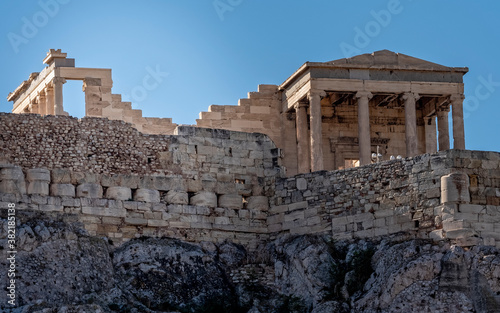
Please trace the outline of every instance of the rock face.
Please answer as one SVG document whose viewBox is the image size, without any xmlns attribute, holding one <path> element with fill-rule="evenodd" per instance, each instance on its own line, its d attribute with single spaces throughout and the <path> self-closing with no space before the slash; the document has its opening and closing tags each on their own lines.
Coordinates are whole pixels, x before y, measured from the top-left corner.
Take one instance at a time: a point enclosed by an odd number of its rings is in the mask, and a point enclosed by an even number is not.
<svg viewBox="0 0 500 313">
<path fill-rule="evenodd" d="M 170 238 L 137 238 L 117 248 L 113 246 L 104 238 L 90 237 L 71 216 L 52 213 L 43 214 L 26 211 L 18 212 L 17 297 L 18 308 L 8 307 L 5 292 L 0 294 L 0 308 L 2 312 L 255 312 L 311 312 L 315 313 L 338 312 L 499 312 L 500 306 L 500 251 L 493 247 L 477 246 L 467 250 L 444 242 L 437 244 L 431 241 L 394 237 L 388 237 L 380 242 L 358 241 L 335 241 L 325 236 L 282 236 L 254 251 L 247 251 L 245 247 L 230 242 L 193 244 Z M 7 220 L 0 220 L 0 238 L 2 246 L 6 246 Z M 0 250 L 0 268 L 7 268 L 7 255 L 5 250 Z M 6 270 L 0 273 L 2 291 L 6 286 Z"/>
</svg>

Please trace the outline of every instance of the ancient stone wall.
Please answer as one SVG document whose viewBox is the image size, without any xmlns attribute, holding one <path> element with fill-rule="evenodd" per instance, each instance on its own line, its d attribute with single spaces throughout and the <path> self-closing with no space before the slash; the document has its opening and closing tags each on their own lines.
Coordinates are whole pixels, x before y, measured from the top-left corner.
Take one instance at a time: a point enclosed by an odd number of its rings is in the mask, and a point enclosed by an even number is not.
<svg viewBox="0 0 500 313">
<path fill-rule="evenodd" d="M 500 246 L 500 236 L 496 233 L 500 228 L 498 212 L 500 212 L 500 153 L 489 152 L 449 150 L 431 155 L 424 155 L 401 160 L 389 161 L 353 169 L 303 174 L 288 178 L 277 179 L 267 222 L 270 233 L 291 233 L 295 234 L 318 233 L 332 233 L 334 237 L 339 239 L 354 238 L 369 238 L 402 232 L 410 233 L 419 238 L 446 238 L 457 240 L 462 244 L 474 244 L 478 242 L 470 238 L 482 239 L 484 243 Z M 460 174 L 463 180 L 456 180 L 443 187 L 441 181 L 451 173 Z M 454 190 L 463 188 L 463 192 Z"/>
<path fill-rule="evenodd" d="M 17 202 L 18 208 L 75 216 L 92 235 L 106 236 L 118 244 L 138 236 L 166 236 L 193 241 L 222 241 L 228 239 L 254 247 L 265 240 L 283 233 L 299 234 L 328 233 L 339 239 L 372 237 L 401 233 L 420 238 L 451 239 L 462 245 L 473 245 L 479 242 L 500 247 L 500 153 L 452 150 L 400 160 L 388 161 L 352 169 L 316 172 L 284 178 L 280 152 L 269 137 L 261 134 L 192 127 L 177 127 L 175 135 L 149 135 L 140 133 L 128 123 L 97 118 L 78 119 L 62 116 L 0 114 L 0 208 L 6 208 L 9 202 Z"/>
<path fill-rule="evenodd" d="M 247 99 L 240 99 L 238 105 L 211 105 L 208 112 L 201 112 L 200 117 L 197 121 L 197 127 L 219 128 L 237 131 L 266 133 L 278 146 L 280 146 L 282 141 L 280 112 L 281 108 L 281 100 L 280 93 L 277 85 L 258 85 L 258 92 L 250 92 Z"/>
<path fill-rule="evenodd" d="M 141 134 L 128 123 L 98 118 L 84 118 L 80 120 L 71 117 L 7 114 L 1 114 L 0 119 L 0 141 L 3 163 L 0 180 L 0 192 L 5 194 L 2 207 L 6 207 L 6 201 L 18 201 L 22 208 L 52 212 L 77 214 L 92 234 L 105 235 L 119 242 L 142 235 L 164 235 L 196 241 L 222 238 L 248 243 L 267 233 L 265 212 L 268 206 L 269 185 L 281 171 L 278 151 L 272 141 L 265 135 L 190 127 L 178 127 L 175 135 L 170 136 Z"/>
</svg>

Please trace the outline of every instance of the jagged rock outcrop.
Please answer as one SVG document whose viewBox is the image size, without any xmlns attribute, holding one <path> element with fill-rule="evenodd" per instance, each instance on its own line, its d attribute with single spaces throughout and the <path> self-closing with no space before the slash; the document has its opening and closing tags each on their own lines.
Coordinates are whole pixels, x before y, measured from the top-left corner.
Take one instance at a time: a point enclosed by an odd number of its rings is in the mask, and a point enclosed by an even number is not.
<svg viewBox="0 0 500 313">
<path fill-rule="evenodd" d="M 255 251 L 247 251 L 245 247 L 230 242 L 193 244 L 170 238 L 138 238 L 116 248 L 105 238 L 90 237 L 69 215 L 46 214 L 18 211 L 17 295 L 19 307 L 11 308 L 7 305 L 6 292 L 0 294 L 0 307 L 3 312 L 41 312 L 46 313 L 95 312 L 307 312 L 317 313 L 338 312 L 499 312 L 500 306 L 500 251 L 494 247 L 476 246 L 468 250 L 448 243 L 401 237 L 388 237 L 379 242 L 361 241 L 335 241 L 325 236 L 282 236 Z M 7 225 L 6 220 L 0 220 L 0 237 L 2 247 L 6 247 Z M 7 268 L 5 249 L 1 251 L 0 268 Z M 1 271 L 1 289 L 5 290 L 6 272 Z"/>
</svg>

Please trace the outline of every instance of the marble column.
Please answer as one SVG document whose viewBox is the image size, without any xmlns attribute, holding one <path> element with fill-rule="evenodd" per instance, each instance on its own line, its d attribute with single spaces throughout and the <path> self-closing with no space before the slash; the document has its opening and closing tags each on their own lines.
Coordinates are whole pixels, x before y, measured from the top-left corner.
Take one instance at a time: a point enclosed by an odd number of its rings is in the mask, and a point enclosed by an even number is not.
<svg viewBox="0 0 500 313">
<path fill-rule="evenodd" d="M 371 163 L 371 141 L 370 130 L 369 107 L 369 100 L 373 97 L 372 93 L 365 91 L 358 91 L 355 96 L 358 100 L 358 133 L 359 151 L 359 155 L 360 165 L 365 165 Z"/>
<path fill-rule="evenodd" d="M 53 80 L 54 90 L 54 111 L 55 115 L 64 115 L 63 102 L 63 84 L 67 81 L 63 78 L 59 77 L 55 77 Z"/>
<path fill-rule="evenodd" d="M 39 105 L 37 99 L 35 99 L 37 98 L 33 99 L 30 105 L 30 113 L 33 113 L 38 114 L 39 112 Z"/>
<path fill-rule="evenodd" d="M 463 105 L 464 95 L 460 94 L 455 95 L 451 95 L 450 99 L 452 107 L 453 139 L 453 148 L 458 149 L 465 150 L 465 137 L 464 126 Z"/>
<path fill-rule="evenodd" d="M 39 105 L 39 114 L 42 115 L 46 115 L 47 113 L 47 107 L 45 91 L 41 91 L 37 96 Z"/>
<path fill-rule="evenodd" d="M 416 101 L 420 98 L 418 94 L 412 93 L 406 93 L 403 95 L 403 99 L 405 102 L 405 127 L 406 149 L 406 157 L 412 157 L 417 155 L 418 149 L 417 127 L 416 120 Z"/>
<path fill-rule="evenodd" d="M 296 126 L 297 148 L 298 173 L 305 173 L 310 172 L 310 164 L 311 166 L 308 138 L 308 134 L 307 109 L 308 104 L 304 101 L 300 101 L 295 105 L 296 117 Z"/>
<path fill-rule="evenodd" d="M 321 96 L 325 95 L 324 91 L 316 90 L 311 90 L 309 94 L 310 114 L 310 142 L 311 148 L 310 152 L 311 160 L 311 171 L 320 171 L 324 169 L 323 157 L 322 136 L 322 121 L 321 100 Z"/>
<path fill-rule="evenodd" d="M 46 89 L 46 103 L 47 115 L 54 115 L 55 112 L 54 107 L 54 90 L 52 86 L 50 84 Z"/>
<path fill-rule="evenodd" d="M 436 119 L 435 115 L 430 117 L 426 117 L 424 118 L 425 134 L 425 153 L 435 153 L 437 150 L 437 142 L 436 121 L 435 123 Z"/>
<path fill-rule="evenodd" d="M 438 133 L 439 151 L 447 150 L 450 149 L 449 131 L 448 112 L 449 109 L 444 109 L 442 108 L 437 111 L 438 129 Z"/>
</svg>

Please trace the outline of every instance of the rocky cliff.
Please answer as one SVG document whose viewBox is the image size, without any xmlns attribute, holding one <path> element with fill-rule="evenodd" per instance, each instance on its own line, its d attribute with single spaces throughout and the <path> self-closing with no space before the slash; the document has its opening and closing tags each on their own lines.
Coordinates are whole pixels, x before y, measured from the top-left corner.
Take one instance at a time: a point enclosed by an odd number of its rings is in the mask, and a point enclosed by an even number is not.
<svg viewBox="0 0 500 313">
<path fill-rule="evenodd" d="M 106 238 L 89 236 L 79 223 L 69 215 L 24 211 L 18 213 L 17 295 L 18 307 L 12 308 L 7 303 L 6 291 L 0 295 L 2 312 L 269 312 L 498 312 L 500 308 L 500 255 L 496 247 L 476 246 L 468 250 L 442 242 L 438 243 L 396 235 L 377 241 L 336 241 L 324 236 L 282 236 L 250 252 L 243 246 L 228 242 L 216 244 L 205 242 L 194 244 L 167 238 L 137 238 L 119 247 L 112 246 Z M 7 231 L 7 220 L 3 219 L 0 224 L 2 247 L 6 247 Z M 1 250 L 0 268 L 7 269 L 6 250 Z M 6 271 L 1 271 L 2 290 L 6 290 Z"/>
</svg>

